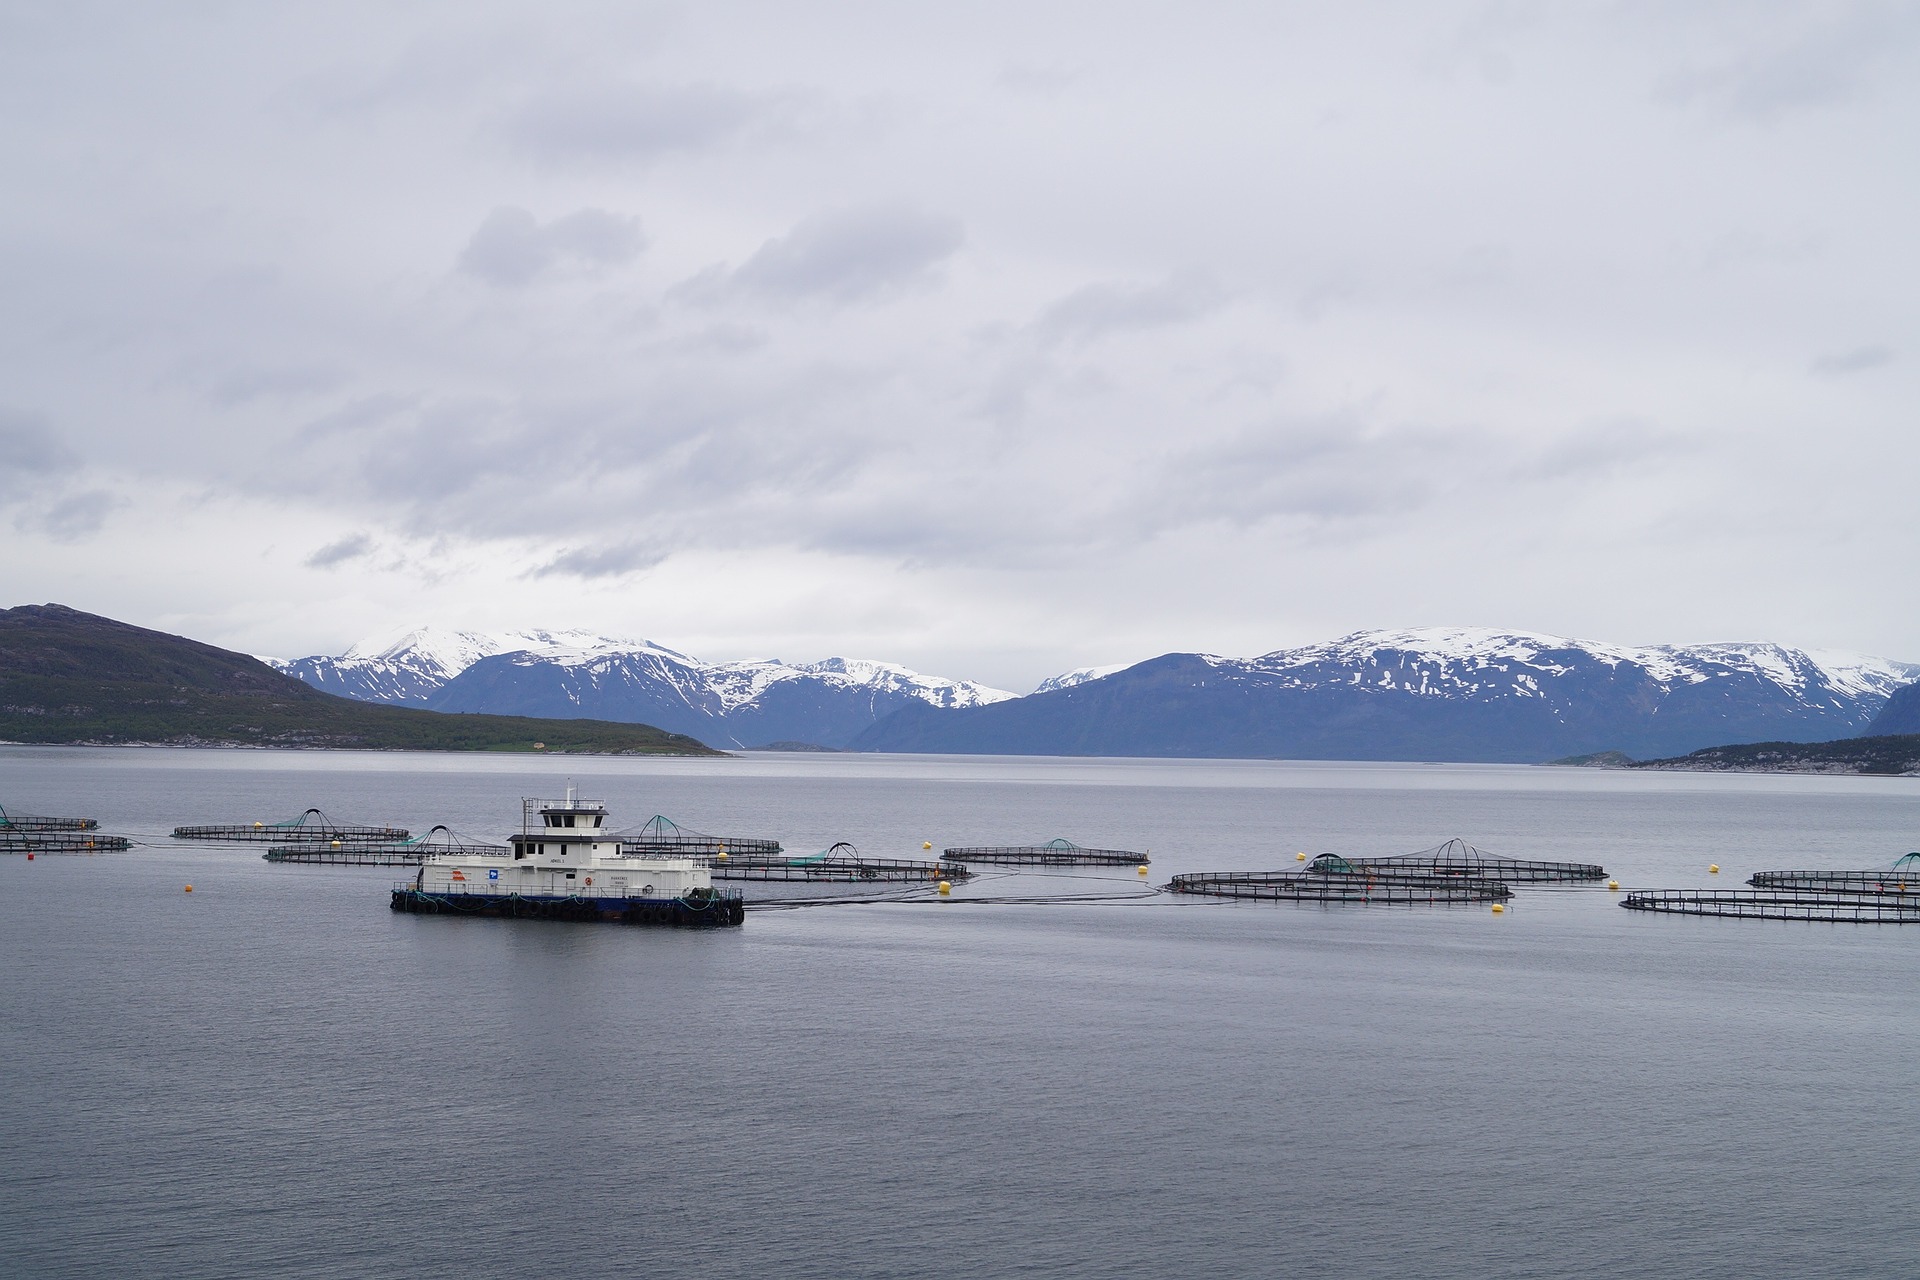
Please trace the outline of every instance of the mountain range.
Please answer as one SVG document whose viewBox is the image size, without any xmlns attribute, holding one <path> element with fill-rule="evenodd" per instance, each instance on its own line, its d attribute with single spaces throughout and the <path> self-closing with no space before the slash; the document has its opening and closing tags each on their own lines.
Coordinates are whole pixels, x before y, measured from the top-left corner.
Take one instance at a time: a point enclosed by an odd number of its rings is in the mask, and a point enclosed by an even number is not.
<svg viewBox="0 0 1920 1280">
<path fill-rule="evenodd" d="M 1627 647 L 1526 632 L 1471 628 L 1359 632 L 1335 641 L 1243 659 L 1177 652 L 1127 666 L 1082 668 L 1050 678 L 1027 696 L 914 672 L 894 664 L 837 658 L 799 665 L 770 660 L 707 663 L 656 644 L 565 632 L 471 633 L 425 629 L 355 647 L 339 657 L 316 656 L 275 665 L 317 687 L 356 698 L 446 710 L 642 721 L 722 747 L 792 743 L 867 751 L 1533 762 L 1603 751 L 1664 758 L 1731 741 L 1822 741 L 1891 729 L 1874 725 L 1895 691 L 1920 679 L 1920 665 L 1854 654 L 1762 644 Z"/>
<path fill-rule="evenodd" d="M 321 690 L 367 701 L 419 706 L 432 710 L 562 718 L 585 717 L 647 723 L 718 746 L 747 747 L 783 743 L 839 748 L 910 703 L 939 709 L 976 707 L 1015 698 L 1012 692 L 918 673 L 895 664 L 836 657 L 798 665 L 767 658 L 711 664 L 646 640 L 619 640 L 576 631 L 485 633 L 424 628 L 355 645 L 339 657 L 318 655 L 287 662 L 263 660 Z"/>
</svg>

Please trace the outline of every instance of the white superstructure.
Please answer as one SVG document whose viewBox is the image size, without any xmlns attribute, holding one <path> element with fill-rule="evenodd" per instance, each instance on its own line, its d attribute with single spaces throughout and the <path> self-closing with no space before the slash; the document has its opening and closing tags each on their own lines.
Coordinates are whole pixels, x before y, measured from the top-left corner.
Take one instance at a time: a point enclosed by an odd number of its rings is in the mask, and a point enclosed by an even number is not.
<svg viewBox="0 0 1920 1280">
<path fill-rule="evenodd" d="M 711 876 L 703 859 L 622 855 L 620 841 L 606 828 L 607 810 L 601 803 L 580 800 L 571 786 L 565 800 L 523 800 L 523 830 L 511 836 L 508 848 L 498 855 L 449 854 L 423 861 L 415 887 L 421 893 L 457 895 L 505 895 L 533 899 L 579 899 L 669 902 L 712 889 Z"/>
</svg>

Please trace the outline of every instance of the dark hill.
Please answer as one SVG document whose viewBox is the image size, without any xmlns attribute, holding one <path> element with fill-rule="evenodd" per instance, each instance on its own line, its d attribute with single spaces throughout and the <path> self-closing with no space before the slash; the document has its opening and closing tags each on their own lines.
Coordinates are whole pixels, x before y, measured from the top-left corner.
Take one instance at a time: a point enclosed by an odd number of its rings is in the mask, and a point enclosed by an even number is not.
<svg viewBox="0 0 1920 1280">
<path fill-rule="evenodd" d="M 1920 682 L 1896 689 L 1865 732 L 1869 735 L 1920 734 Z"/>
<path fill-rule="evenodd" d="M 1625 766 L 1633 769 L 1898 775 L 1920 774 L 1920 734 L 1867 736 L 1819 743 L 1766 742 L 1728 745 L 1702 749 L 1680 757 L 1634 762 Z"/>
<path fill-rule="evenodd" d="M 0 610 L 0 739 L 30 743 L 146 743 L 444 750 L 535 750 L 682 754 L 715 754 L 694 739 L 640 724 L 438 713 L 363 703 L 325 694 L 246 655 L 51 604 Z"/>
</svg>

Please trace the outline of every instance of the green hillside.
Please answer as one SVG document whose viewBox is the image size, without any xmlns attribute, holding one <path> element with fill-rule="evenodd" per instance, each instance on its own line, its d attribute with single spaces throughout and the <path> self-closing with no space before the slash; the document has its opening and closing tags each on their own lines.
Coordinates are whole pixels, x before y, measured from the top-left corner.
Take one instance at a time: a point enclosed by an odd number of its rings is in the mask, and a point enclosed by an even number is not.
<svg viewBox="0 0 1920 1280">
<path fill-rule="evenodd" d="M 326 694 L 245 655 L 52 604 L 0 610 L 0 740 L 48 744 L 147 743 L 434 750 L 474 750 L 721 755 L 692 738 L 639 724 L 440 713 L 362 703 Z"/>
</svg>

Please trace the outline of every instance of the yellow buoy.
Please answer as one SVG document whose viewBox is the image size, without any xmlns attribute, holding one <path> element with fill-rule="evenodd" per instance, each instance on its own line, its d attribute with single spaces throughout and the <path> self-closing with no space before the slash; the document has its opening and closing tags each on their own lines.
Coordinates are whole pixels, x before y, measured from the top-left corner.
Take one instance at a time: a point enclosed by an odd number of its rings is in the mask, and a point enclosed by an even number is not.
<svg viewBox="0 0 1920 1280">
<path fill-rule="evenodd" d="M 263 822 L 256 820 L 253 824 L 254 828 L 258 829 L 263 827 Z"/>
<path fill-rule="evenodd" d="M 1494 903 L 1492 906 L 1492 913 L 1497 914 L 1503 913 L 1505 909 L 1503 904 L 1499 903 Z"/>
<path fill-rule="evenodd" d="M 1149 874 L 1149 867 L 1145 865 L 1141 865 L 1137 867 L 1137 874 L 1141 876 L 1145 876 Z"/>
<path fill-rule="evenodd" d="M 722 849 L 716 853 L 716 860 L 727 860 L 729 857 L 728 853 L 723 849 Z"/>
<path fill-rule="evenodd" d="M 190 883 L 184 886 L 184 892 L 189 893 L 193 892 L 193 887 Z"/>
<path fill-rule="evenodd" d="M 1304 861 L 1307 859 L 1307 855 L 1303 852 L 1296 853 L 1296 861 Z"/>
<path fill-rule="evenodd" d="M 1620 887 L 1617 879 L 1609 880 L 1607 888 L 1611 891 L 1617 891 Z"/>
<path fill-rule="evenodd" d="M 952 887 L 951 882 L 943 880 L 938 883 L 937 892 L 942 896 L 950 896 Z"/>
<path fill-rule="evenodd" d="M 930 842 L 923 842 L 923 850 L 931 850 L 932 846 Z"/>
<path fill-rule="evenodd" d="M 338 840 L 331 841 L 331 847 L 336 850 L 341 848 L 343 844 Z"/>
<path fill-rule="evenodd" d="M 1717 874 L 1720 870 L 1719 864 L 1710 864 L 1708 869 L 1710 873 Z"/>
</svg>

